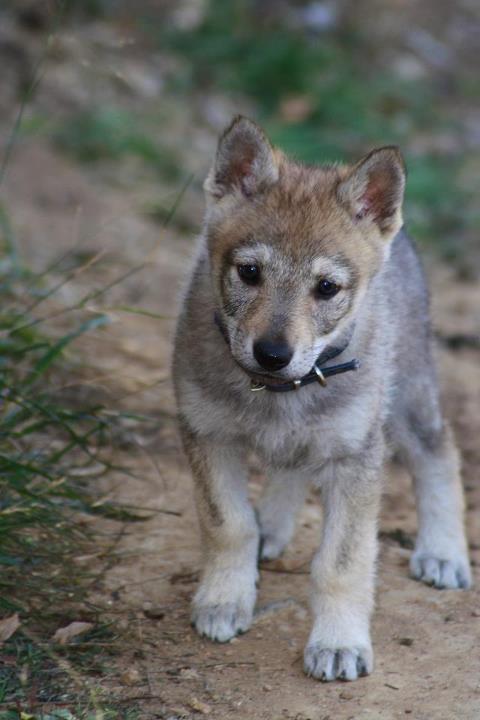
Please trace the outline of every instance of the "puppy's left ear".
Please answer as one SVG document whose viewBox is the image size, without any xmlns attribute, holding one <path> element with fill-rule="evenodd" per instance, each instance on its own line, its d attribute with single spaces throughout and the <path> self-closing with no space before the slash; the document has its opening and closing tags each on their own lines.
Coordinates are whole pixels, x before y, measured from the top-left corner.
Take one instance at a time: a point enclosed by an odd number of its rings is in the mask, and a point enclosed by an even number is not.
<svg viewBox="0 0 480 720">
<path fill-rule="evenodd" d="M 337 198 L 356 222 L 362 221 L 375 223 L 383 236 L 387 239 L 398 232 L 402 224 L 402 207 L 406 176 L 405 164 L 398 148 L 394 146 L 388 146 L 373 151 L 353 167 L 345 179 L 341 181 L 337 188 Z"/>
<path fill-rule="evenodd" d="M 215 160 L 213 165 L 204 183 L 204 188 L 207 194 L 217 200 L 240 190 L 244 197 L 249 198 L 259 193 L 276 182 L 279 174 L 278 164 L 274 149 L 263 131 L 256 123 L 242 116 L 237 116 L 219 139 Z"/>
</svg>

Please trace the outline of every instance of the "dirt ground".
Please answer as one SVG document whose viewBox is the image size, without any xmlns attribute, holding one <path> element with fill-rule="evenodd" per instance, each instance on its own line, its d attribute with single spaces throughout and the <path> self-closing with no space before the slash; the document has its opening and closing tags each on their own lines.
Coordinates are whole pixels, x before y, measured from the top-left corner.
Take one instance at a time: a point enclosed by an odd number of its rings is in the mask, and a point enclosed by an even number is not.
<svg viewBox="0 0 480 720">
<path fill-rule="evenodd" d="M 110 326 L 77 342 L 78 351 L 88 362 L 89 383 L 100 393 L 124 398 L 121 405 L 156 418 L 155 429 L 136 436 L 119 451 L 118 463 L 127 463 L 137 477 L 111 477 L 109 496 L 156 512 L 150 521 L 130 525 L 117 546 L 118 563 L 110 569 L 97 594 L 132 641 L 105 682 L 113 695 L 138 704 L 140 718 L 191 718 L 205 715 L 213 719 L 278 720 L 285 718 L 300 720 L 391 720 L 408 717 L 418 720 L 478 720 L 480 716 L 480 485 L 477 471 L 480 463 L 480 359 L 478 348 L 439 346 L 439 361 L 447 415 L 451 418 L 463 453 L 468 529 L 476 588 L 467 592 L 435 591 L 408 578 L 409 543 L 415 532 L 414 506 L 408 479 L 396 468 L 387 469 L 382 515 L 377 601 L 372 630 L 377 663 L 373 675 L 354 683 L 321 684 L 303 676 L 302 651 L 308 632 L 309 563 L 320 534 L 321 508 L 313 495 L 301 515 L 294 542 L 281 560 L 263 564 L 254 627 L 244 636 L 222 646 L 198 638 L 189 626 L 189 602 L 196 586 L 201 557 L 189 472 L 179 444 L 169 369 L 172 337 L 181 287 L 191 261 L 194 233 L 160 228 L 140 213 L 138 199 L 145 187 L 133 191 L 65 158 L 40 137 L 23 140 L 15 150 L 3 190 L 3 200 L 10 214 L 25 258 L 38 269 L 73 247 L 89 253 L 107 252 L 99 263 L 61 288 L 60 301 L 68 305 L 88 289 L 104 284 L 146 260 L 146 266 L 112 290 L 103 303 L 113 319 Z M 477 335 L 480 331 L 480 287 L 460 280 L 452 269 L 425 258 L 432 286 L 435 327 L 444 339 L 454 334 Z M 197 228 L 201 220 L 198 189 L 192 186 L 182 200 Z M 140 306 L 163 316 L 154 319 L 119 311 L 119 305 Z M 214 139 L 198 140 L 196 146 L 206 169 Z M 262 483 L 261 468 L 253 467 L 251 490 L 254 499 Z M 53 83 L 46 76 L 43 100 L 47 102 Z"/>
</svg>

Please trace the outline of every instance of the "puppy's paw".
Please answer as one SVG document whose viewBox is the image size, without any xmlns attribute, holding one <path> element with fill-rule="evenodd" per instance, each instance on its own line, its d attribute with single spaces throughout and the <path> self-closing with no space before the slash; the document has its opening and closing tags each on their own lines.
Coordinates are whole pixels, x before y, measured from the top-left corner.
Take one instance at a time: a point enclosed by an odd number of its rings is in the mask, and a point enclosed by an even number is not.
<svg viewBox="0 0 480 720">
<path fill-rule="evenodd" d="M 237 635 L 246 632 L 251 625 L 253 613 L 253 608 L 248 608 L 238 603 L 226 603 L 226 604 L 199 606 L 194 606 L 191 619 L 192 624 L 200 635 L 207 637 L 214 641 L 222 643 L 227 642 Z"/>
<path fill-rule="evenodd" d="M 410 561 L 410 569 L 412 577 L 420 581 L 439 589 L 468 589 L 471 585 L 471 573 L 468 559 L 460 552 L 457 557 L 449 559 L 444 559 L 422 552 L 414 552 Z"/>
<path fill-rule="evenodd" d="M 273 560 L 279 557 L 283 552 L 287 544 L 289 539 L 273 533 L 269 533 L 261 536 L 259 551 L 259 561 L 264 561 Z"/>
<path fill-rule="evenodd" d="M 336 680 L 352 681 L 371 673 L 373 668 L 373 654 L 371 648 L 347 648 L 329 649 L 317 643 L 306 646 L 304 654 L 304 670 L 307 675 L 324 682 Z"/>
</svg>

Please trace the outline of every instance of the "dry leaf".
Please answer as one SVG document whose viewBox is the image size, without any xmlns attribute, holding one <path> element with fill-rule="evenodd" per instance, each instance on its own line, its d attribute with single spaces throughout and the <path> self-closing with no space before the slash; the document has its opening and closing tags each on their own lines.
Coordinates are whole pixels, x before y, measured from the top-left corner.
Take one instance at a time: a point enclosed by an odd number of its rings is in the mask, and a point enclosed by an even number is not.
<svg viewBox="0 0 480 720">
<path fill-rule="evenodd" d="M 138 670 L 134 668 L 129 668 L 121 674 L 120 680 L 122 685 L 126 685 L 131 686 L 136 684 L 140 682 L 140 674 Z"/>
<path fill-rule="evenodd" d="M 88 631 L 94 627 L 93 623 L 77 621 L 75 621 L 63 628 L 57 629 L 52 638 L 52 641 L 64 645 L 77 636 Z"/>
<path fill-rule="evenodd" d="M 296 123 L 305 121 L 311 114 L 313 110 L 311 100 L 305 96 L 290 96 L 283 99 L 280 104 L 280 113 L 283 120 L 288 123 Z"/>
<path fill-rule="evenodd" d="M 211 713 L 211 707 L 207 704 L 201 701 L 197 697 L 193 697 L 188 701 L 188 705 L 196 712 L 207 715 Z"/>
<path fill-rule="evenodd" d="M 21 624 L 19 618 L 18 613 L 16 613 L 9 617 L 0 620 L 0 644 L 1 644 L 10 638 L 18 628 Z"/>
</svg>

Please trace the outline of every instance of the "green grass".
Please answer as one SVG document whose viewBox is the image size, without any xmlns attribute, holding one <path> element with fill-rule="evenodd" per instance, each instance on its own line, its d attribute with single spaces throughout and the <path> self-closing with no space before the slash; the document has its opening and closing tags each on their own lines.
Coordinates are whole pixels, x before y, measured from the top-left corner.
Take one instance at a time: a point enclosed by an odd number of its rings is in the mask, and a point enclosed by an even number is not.
<svg viewBox="0 0 480 720">
<path fill-rule="evenodd" d="M 61 646 L 39 641 L 20 630 L 2 647 L 2 671 L 0 677 L 0 720 L 114 720 L 136 720 L 140 717 L 139 710 L 128 703 L 116 702 L 107 691 L 95 686 L 94 678 L 111 675 L 119 645 L 124 641 L 115 631 L 112 624 L 98 622 L 95 628 L 67 646 Z M 86 677 L 91 678 L 88 687 L 82 680 Z"/>
<path fill-rule="evenodd" d="M 115 542 L 115 536 L 98 539 L 84 520 L 86 514 L 101 515 L 124 522 L 139 518 L 127 508 L 106 502 L 97 486 L 99 478 L 115 467 L 111 459 L 122 422 L 133 419 L 100 402 L 62 391 L 62 385 L 81 371 L 79 363 L 68 360 L 69 351 L 84 334 L 101 330 L 109 321 L 107 314 L 82 315 L 82 300 L 77 305 L 65 331 L 58 337 L 52 337 L 42 328 L 42 303 L 53 296 L 64 283 L 52 280 L 51 272 L 34 274 L 24 268 L 17 255 L 13 232 L 6 210 L 0 206 L 0 412 L 0 618 L 19 612 L 21 627 L 0 650 L 0 708 L 6 708 L 0 718 L 21 717 L 10 706 L 29 712 L 47 702 L 73 703 L 76 718 L 98 717 L 88 712 L 103 708 L 103 698 L 93 703 L 91 691 L 79 686 L 78 678 L 101 676 L 110 671 L 117 638 L 102 617 L 102 611 L 86 601 L 89 590 L 101 577 L 111 561 L 109 553 Z M 49 639 L 57 628 L 66 625 L 73 620 L 87 620 L 95 624 L 89 635 L 65 648 L 52 647 Z M 99 556 L 87 564 L 77 562 L 78 556 L 93 551 Z M 103 717 L 126 718 L 126 710 L 112 710 Z M 74 676 L 65 670 L 64 659 L 74 670 Z M 69 267 L 63 280 L 73 271 Z"/>
<path fill-rule="evenodd" d="M 98 330 L 110 320 L 106 314 L 85 314 L 85 303 L 108 291 L 114 282 L 90 293 L 72 307 L 50 312 L 50 318 L 72 313 L 68 322 L 63 321 L 64 333 L 54 336 L 44 330 L 42 312 L 45 303 L 69 280 L 75 268 L 66 271 L 60 282 L 61 260 L 41 273 L 32 273 L 22 263 L 17 250 L 13 229 L 6 207 L 0 206 L 0 619 L 18 613 L 21 627 L 0 647 L 0 718 L 26 720 L 59 717 L 82 720 L 127 717 L 127 712 L 114 712 L 83 679 L 94 670 L 103 671 L 99 664 L 116 642 L 105 643 L 107 628 L 98 608 L 86 602 L 89 589 L 102 575 L 110 559 L 108 542 L 95 547 L 104 560 L 91 563 L 87 569 L 78 562 L 80 554 L 92 550 L 93 535 L 84 519 L 86 514 L 100 514 L 125 520 L 131 518 L 127 509 L 106 503 L 92 481 L 113 468 L 106 443 L 121 415 L 97 402 L 81 402 L 62 392 L 62 384 L 79 369 L 67 361 L 66 354 L 72 345 L 86 333 Z M 41 55 L 19 107 L 14 125 L 5 142 L 0 163 L 0 186 L 15 148 L 25 109 L 32 96 L 45 55 Z M 92 637 L 63 648 L 52 647 L 52 632 L 75 618 L 93 621 Z M 54 702 L 54 711 L 42 712 Z M 60 705 L 53 699 L 62 694 Z"/>
<path fill-rule="evenodd" d="M 61 357 L 66 348 L 82 335 L 109 322 L 107 316 L 100 315 L 82 322 L 61 337 L 54 340 L 40 334 L 34 326 L 35 321 L 23 308 L 33 303 L 38 306 L 38 285 L 35 277 L 20 267 L 11 249 L 7 251 L 0 273 L 0 295 L 2 310 L 0 317 L 0 398 L 0 565 L 4 567 L 0 577 L 0 609 L 32 612 L 32 603 L 53 602 L 58 603 L 75 593 L 76 578 L 59 587 L 52 577 L 47 584 L 43 571 L 59 558 L 66 562 L 86 532 L 72 519 L 75 512 L 88 510 L 92 504 L 92 498 L 85 480 L 76 478 L 75 473 L 98 462 L 98 454 L 95 444 L 105 425 L 101 406 L 76 409 L 62 403 L 56 395 L 51 378 L 53 369 L 58 373 Z M 5 239 L 10 232 L 3 213 Z"/>
</svg>

